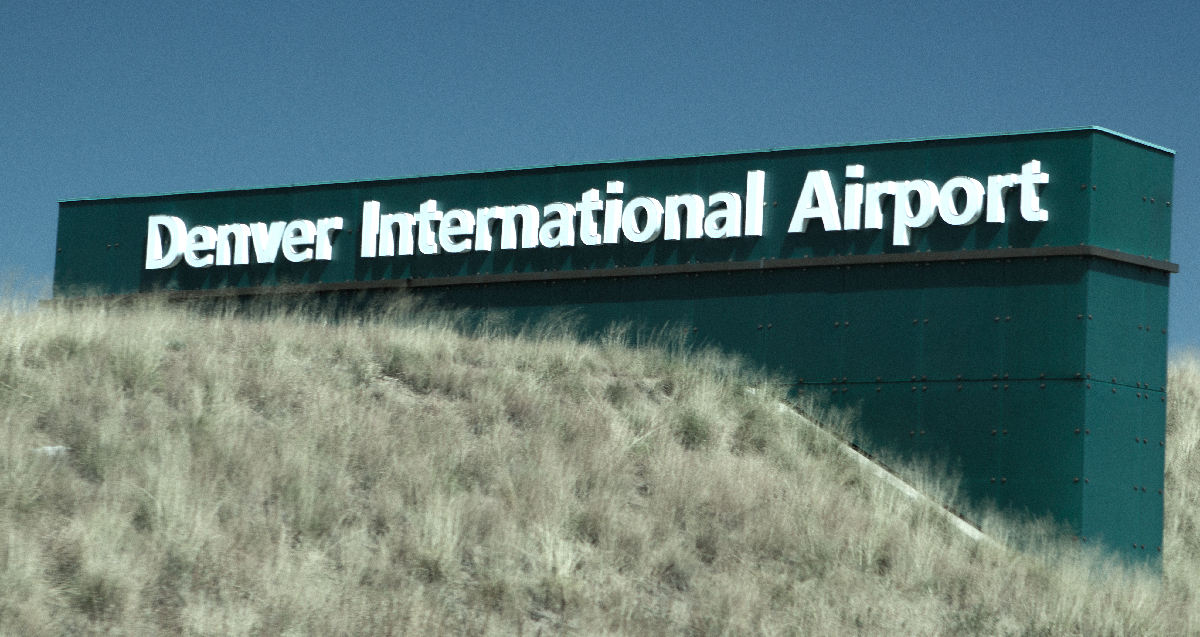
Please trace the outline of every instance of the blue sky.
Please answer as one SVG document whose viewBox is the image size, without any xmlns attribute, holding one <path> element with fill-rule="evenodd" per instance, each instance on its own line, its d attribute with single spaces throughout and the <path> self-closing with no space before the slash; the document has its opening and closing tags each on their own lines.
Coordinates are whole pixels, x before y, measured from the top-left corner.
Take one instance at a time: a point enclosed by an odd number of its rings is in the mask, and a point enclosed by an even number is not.
<svg viewBox="0 0 1200 637">
<path fill-rule="evenodd" d="M 52 273 L 57 202 L 63 199 L 358 179 L 561 163 L 905 138 L 1100 125 L 1176 150 L 1173 257 L 1183 270 L 1172 278 L 1171 347 L 1200 347 L 1200 69 L 1199 2 L 840 2 L 836 3 L 400 2 L 33 2 L 6 0 L 0 9 L 0 270 L 47 277 Z"/>
</svg>

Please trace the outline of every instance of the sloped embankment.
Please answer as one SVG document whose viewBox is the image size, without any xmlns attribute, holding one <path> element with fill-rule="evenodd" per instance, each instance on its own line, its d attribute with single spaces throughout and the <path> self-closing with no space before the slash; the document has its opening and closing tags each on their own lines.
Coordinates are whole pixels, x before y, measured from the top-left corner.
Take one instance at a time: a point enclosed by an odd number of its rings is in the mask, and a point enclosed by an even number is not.
<svg viewBox="0 0 1200 637">
<path fill-rule="evenodd" d="M 933 507 L 899 496 L 790 414 L 777 410 L 780 392 L 718 355 L 577 341 L 560 330 L 465 335 L 450 321 L 401 312 L 360 324 L 329 324 L 312 317 L 205 315 L 150 308 L 45 310 L 0 317 L 0 633 L 27 635 L 117 631 L 133 634 L 699 634 L 1171 634 L 1193 629 L 1197 546 L 1193 512 L 1197 463 L 1181 463 L 1175 442 L 1187 438 L 1186 458 L 1195 457 L 1200 370 L 1193 359 L 1172 370 L 1173 422 L 1166 584 L 1098 561 L 1049 536 L 1030 555 L 978 544 L 955 531 Z M 993 534 L 1037 531 L 992 520 Z"/>
</svg>

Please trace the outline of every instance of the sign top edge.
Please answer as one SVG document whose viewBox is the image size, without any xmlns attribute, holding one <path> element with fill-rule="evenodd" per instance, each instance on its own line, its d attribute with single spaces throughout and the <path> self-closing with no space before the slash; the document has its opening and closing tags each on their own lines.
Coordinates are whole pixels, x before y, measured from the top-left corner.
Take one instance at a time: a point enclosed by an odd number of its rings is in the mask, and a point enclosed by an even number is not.
<svg viewBox="0 0 1200 637">
<path fill-rule="evenodd" d="M 603 160 L 438 173 L 433 173 L 337 181 L 285 184 L 261 186 L 95 197 L 87 197 L 58 200 L 59 205 L 65 204 L 210 194 L 265 191 L 295 188 L 363 184 L 376 182 L 472 175 L 598 165 L 667 160 L 733 156 L 761 153 L 860 147 L 881 145 L 1026 136 L 1060 133 L 1095 131 L 1174 156 L 1176 152 L 1169 148 L 1155 144 L 1101 126 L 1081 126 L 1024 131 L 953 135 L 798 146 L 666 156 Z"/>
</svg>

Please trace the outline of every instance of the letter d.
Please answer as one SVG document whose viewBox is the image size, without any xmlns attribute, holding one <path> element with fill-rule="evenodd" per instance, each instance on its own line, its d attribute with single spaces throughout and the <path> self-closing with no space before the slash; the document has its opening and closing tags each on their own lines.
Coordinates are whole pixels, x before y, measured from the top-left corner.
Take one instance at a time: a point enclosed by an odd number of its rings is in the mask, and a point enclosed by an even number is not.
<svg viewBox="0 0 1200 637">
<path fill-rule="evenodd" d="M 173 267 L 178 264 L 183 257 L 183 252 L 186 241 L 187 229 L 183 221 L 178 217 L 162 215 L 153 215 L 148 218 L 148 228 L 145 269 L 164 269 Z M 163 253 L 162 236 L 160 228 L 166 228 L 169 239 L 169 245 L 165 254 Z"/>
</svg>

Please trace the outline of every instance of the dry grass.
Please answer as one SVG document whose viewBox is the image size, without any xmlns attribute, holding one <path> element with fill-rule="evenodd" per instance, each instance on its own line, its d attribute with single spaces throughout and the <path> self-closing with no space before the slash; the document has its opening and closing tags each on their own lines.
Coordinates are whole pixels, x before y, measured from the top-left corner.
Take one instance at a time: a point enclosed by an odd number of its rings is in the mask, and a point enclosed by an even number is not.
<svg viewBox="0 0 1200 637">
<path fill-rule="evenodd" d="M 621 339 L 584 344 L 557 329 L 465 334 L 451 317 L 423 318 L 400 311 L 352 325 L 282 314 L 253 317 L 214 312 L 203 315 L 157 307 L 93 308 L 0 312 L 0 634 L 370 635 L 653 635 L 1127 635 L 1196 633 L 1200 616 L 1200 542 L 1196 534 L 1200 474 L 1200 361 L 1185 356 L 1171 370 L 1165 580 L 1104 561 L 1038 526 L 989 520 L 988 530 L 1032 547 L 1026 554 L 974 542 L 956 533 L 932 507 L 906 499 L 862 472 L 822 435 L 776 407 L 782 393 L 725 357 L 663 345 L 627 348 Z M 71 449 L 57 457 L 33 451 L 58 444 Z"/>
</svg>

